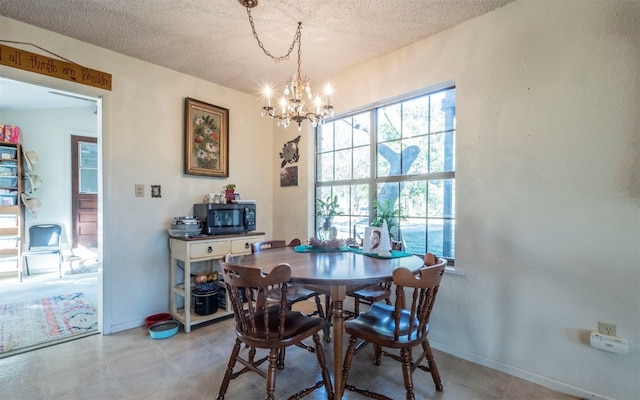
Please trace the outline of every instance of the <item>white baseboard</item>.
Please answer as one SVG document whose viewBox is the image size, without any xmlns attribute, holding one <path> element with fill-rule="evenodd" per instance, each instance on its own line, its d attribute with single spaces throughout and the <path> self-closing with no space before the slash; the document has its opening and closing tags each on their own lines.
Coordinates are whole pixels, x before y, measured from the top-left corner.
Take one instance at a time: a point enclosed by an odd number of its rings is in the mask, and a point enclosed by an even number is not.
<svg viewBox="0 0 640 400">
<path fill-rule="evenodd" d="M 431 347 L 438 350 L 468 361 L 490 368 L 500 371 L 519 378 L 548 388 L 566 394 L 584 399 L 603 400 L 616 400 L 587 390 L 534 373 L 518 368 L 453 347 L 438 341 L 430 339 Z"/>
<path fill-rule="evenodd" d="M 144 326 L 145 324 L 144 320 L 140 321 L 133 321 L 115 325 L 111 325 L 110 329 L 109 330 L 105 330 L 104 334 L 108 334 L 115 333 Z"/>
</svg>

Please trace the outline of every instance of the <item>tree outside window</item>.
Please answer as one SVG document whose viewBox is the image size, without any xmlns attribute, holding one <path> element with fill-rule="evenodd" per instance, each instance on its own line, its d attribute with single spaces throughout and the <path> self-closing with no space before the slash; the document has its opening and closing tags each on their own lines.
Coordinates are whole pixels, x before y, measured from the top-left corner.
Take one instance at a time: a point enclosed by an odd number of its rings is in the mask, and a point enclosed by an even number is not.
<svg viewBox="0 0 640 400">
<path fill-rule="evenodd" d="M 338 197 L 342 214 L 334 218 L 333 223 L 338 232 L 338 237 L 363 239 L 364 228 L 376 220 L 374 202 L 391 206 L 400 212 L 390 233 L 404 244 L 406 251 L 416 254 L 431 252 L 443 257 L 455 259 L 455 87 L 445 89 L 371 108 L 353 115 L 342 116 L 318 127 L 316 131 L 316 198 Z M 322 221 L 317 220 L 316 227 L 322 227 Z"/>
</svg>

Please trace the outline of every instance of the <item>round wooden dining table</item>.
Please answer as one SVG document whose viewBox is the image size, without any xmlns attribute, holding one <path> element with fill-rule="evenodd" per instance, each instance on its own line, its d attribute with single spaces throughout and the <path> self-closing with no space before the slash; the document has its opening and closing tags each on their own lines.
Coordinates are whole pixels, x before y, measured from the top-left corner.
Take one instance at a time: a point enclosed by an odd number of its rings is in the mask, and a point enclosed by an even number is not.
<svg viewBox="0 0 640 400">
<path fill-rule="evenodd" d="M 303 285 L 322 293 L 329 294 L 332 301 L 334 366 L 334 387 L 335 393 L 342 393 L 343 323 L 344 325 L 343 302 L 348 294 L 367 285 L 391 280 L 393 270 L 402 267 L 415 271 L 425 265 L 420 257 L 412 256 L 393 258 L 378 258 L 351 251 L 321 252 L 297 252 L 291 247 L 283 247 L 234 258 L 234 263 L 246 266 L 261 267 L 264 273 L 268 273 L 276 266 L 284 262 L 291 266 L 291 282 Z"/>
</svg>

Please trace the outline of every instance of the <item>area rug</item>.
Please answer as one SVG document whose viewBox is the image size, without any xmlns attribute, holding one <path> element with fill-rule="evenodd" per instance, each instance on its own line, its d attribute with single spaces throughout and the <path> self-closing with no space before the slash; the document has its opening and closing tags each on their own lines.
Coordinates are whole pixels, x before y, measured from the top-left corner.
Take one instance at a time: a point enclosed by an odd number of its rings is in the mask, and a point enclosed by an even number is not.
<svg viewBox="0 0 640 400">
<path fill-rule="evenodd" d="M 97 332 L 98 326 L 97 310 L 85 297 L 82 293 L 65 294 L 12 304 L 0 304 L 0 357 L 7 355 L 21 349 L 25 350 L 40 347 L 45 344 L 73 339 L 80 335 L 84 336 L 89 333 Z"/>
</svg>

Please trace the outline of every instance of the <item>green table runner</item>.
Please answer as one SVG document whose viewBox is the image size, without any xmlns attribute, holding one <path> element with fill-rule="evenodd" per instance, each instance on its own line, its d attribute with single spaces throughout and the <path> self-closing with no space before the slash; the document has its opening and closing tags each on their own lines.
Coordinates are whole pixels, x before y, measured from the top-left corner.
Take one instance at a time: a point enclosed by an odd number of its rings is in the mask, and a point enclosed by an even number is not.
<svg viewBox="0 0 640 400">
<path fill-rule="evenodd" d="M 294 251 L 302 253 L 321 252 L 348 252 L 352 250 L 348 246 L 344 246 L 338 249 L 333 249 L 315 248 L 309 245 L 300 245 L 294 247 Z"/>
<path fill-rule="evenodd" d="M 413 254 L 395 250 L 392 250 L 390 256 L 381 256 L 376 253 L 367 253 L 363 252 L 361 248 L 352 248 L 347 246 L 337 249 L 331 249 L 315 248 L 311 246 L 307 245 L 300 245 L 294 247 L 294 251 L 302 253 L 325 252 L 351 252 L 364 255 L 370 257 L 382 259 L 395 258 L 408 257 L 413 255 Z"/>
</svg>

